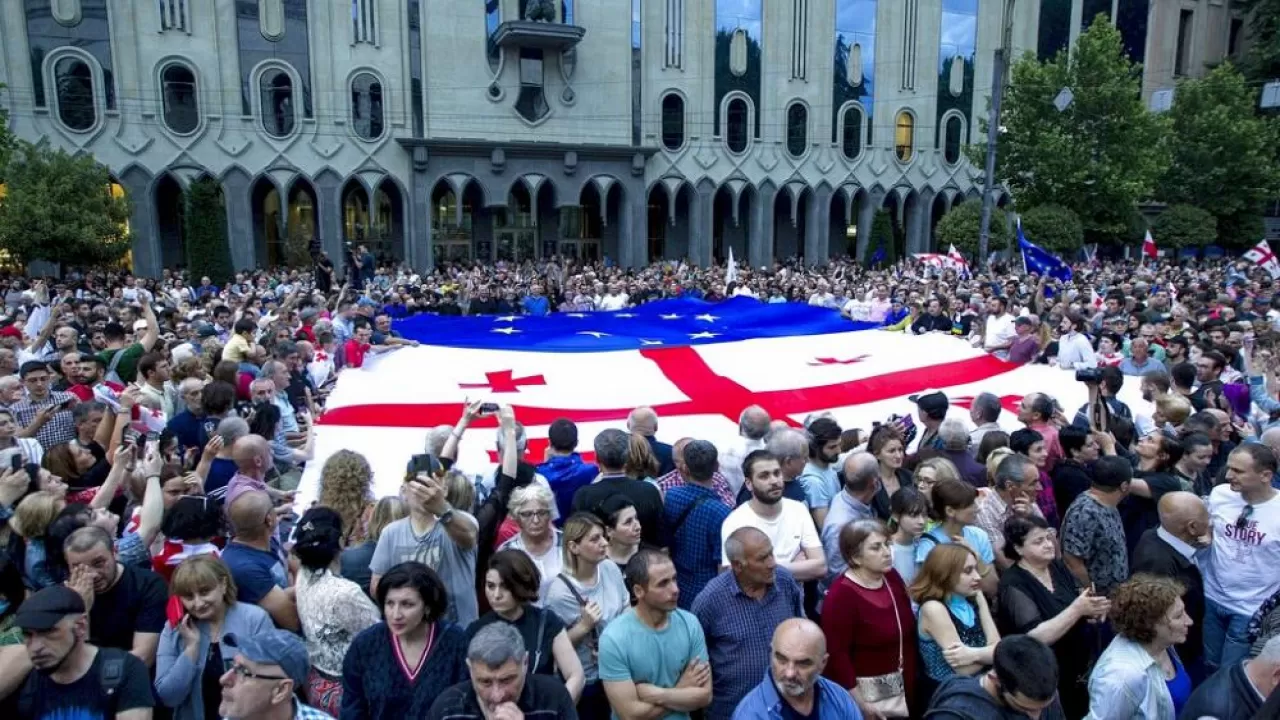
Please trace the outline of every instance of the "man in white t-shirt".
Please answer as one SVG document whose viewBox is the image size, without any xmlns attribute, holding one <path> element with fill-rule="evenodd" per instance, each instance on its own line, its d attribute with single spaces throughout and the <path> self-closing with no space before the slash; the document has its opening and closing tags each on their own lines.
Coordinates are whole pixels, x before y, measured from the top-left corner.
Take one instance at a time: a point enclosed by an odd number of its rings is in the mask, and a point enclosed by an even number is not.
<svg viewBox="0 0 1280 720">
<path fill-rule="evenodd" d="M 1003 358 L 1007 358 L 1009 349 L 1016 334 L 1014 324 L 1014 317 L 1007 312 L 1006 299 L 999 295 L 991 297 L 988 303 L 988 315 L 986 319 L 983 343 L 984 350 Z"/>
<path fill-rule="evenodd" d="M 772 542 L 776 562 L 791 572 L 798 581 L 817 580 L 825 574 L 826 563 L 821 540 L 811 515 L 803 503 L 783 497 L 784 480 L 779 462 L 774 455 L 765 450 L 756 450 L 749 454 L 744 462 L 745 480 L 751 491 L 752 499 L 735 509 L 721 524 L 721 545 L 735 531 L 743 527 L 754 527 L 765 533 Z M 722 559 L 722 567 L 730 567 L 726 554 Z"/>
<path fill-rule="evenodd" d="M 1205 645 L 1205 663 L 1209 672 L 1238 663 L 1246 657 L 1249 649 L 1247 630 L 1250 619 L 1264 601 L 1280 589 L 1280 494 L 1270 481 L 1277 470 L 1276 456 L 1268 447 L 1259 443 L 1242 444 L 1228 456 L 1226 474 L 1228 482 L 1214 488 L 1207 501 L 1213 528 L 1213 540 L 1206 558 L 1199 563 L 1204 578 L 1206 605 L 1203 633 Z"/>
</svg>

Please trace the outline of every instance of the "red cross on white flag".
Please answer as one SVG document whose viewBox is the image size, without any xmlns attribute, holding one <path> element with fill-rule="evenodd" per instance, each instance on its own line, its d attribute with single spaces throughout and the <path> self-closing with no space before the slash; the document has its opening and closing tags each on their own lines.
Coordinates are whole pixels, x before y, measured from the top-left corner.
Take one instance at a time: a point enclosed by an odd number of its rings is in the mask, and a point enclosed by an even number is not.
<svg viewBox="0 0 1280 720">
<path fill-rule="evenodd" d="M 1249 260 L 1267 270 L 1273 279 L 1280 278 L 1280 263 L 1270 247 L 1268 242 L 1264 239 L 1244 254 L 1245 259 Z"/>
</svg>

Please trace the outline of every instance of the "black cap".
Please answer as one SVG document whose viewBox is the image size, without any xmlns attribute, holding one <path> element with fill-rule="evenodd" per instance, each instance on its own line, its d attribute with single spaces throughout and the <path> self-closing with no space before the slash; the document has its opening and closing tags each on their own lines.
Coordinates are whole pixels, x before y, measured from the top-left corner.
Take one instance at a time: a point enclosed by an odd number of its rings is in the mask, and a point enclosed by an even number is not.
<svg viewBox="0 0 1280 720">
<path fill-rule="evenodd" d="M 909 396 L 909 400 L 917 405 L 922 412 L 935 416 L 945 414 L 949 408 L 949 401 L 944 393 L 936 391 Z"/>
<path fill-rule="evenodd" d="M 209 323 L 200 323 L 196 328 L 195 334 L 200 339 L 206 338 L 218 336 L 218 331 L 216 327 Z"/>
<path fill-rule="evenodd" d="M 86 610 L 83 599 L 78 593 L 63 585 L 52 585 L 33 594 L 24 601 L 15 615 L 15 625 L 23 630 L 46 631 L 52 628 L 68 615 L 84 614 Z"/>
<path fill-rule="evenodd" d="M 1014 321 L 1015 325 L 1025 325 L 1034 326 L 1035 322 L 1033 319 L 1027 316 L 1018 316 Z"/>
</svg>

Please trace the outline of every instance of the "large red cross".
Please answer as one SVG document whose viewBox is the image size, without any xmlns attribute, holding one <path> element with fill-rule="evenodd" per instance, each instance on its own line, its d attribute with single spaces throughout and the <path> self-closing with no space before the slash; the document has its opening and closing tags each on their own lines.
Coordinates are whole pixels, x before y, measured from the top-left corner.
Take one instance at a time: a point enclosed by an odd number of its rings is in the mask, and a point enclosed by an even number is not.
<svg viewBox="0 0 1280 720">
<path fill-rule="evenodd" d="M 485 373 L 486 383 L 459 383 L 459 389 L 487 389 L 495 393 L 517 393 L 521 386 L 547 385 L 542 375 L 536 375 L 517 378 L 513 377 L 514 373 L 510 370 L 490 372 Z"/>
<path fill-rule="evenodd" d="M 942 381 L 953 386 L 982 381 L 1008 371 L 1010 367 L 1006 362 L 987 355 L 939 366 L 915 368 L 862 379 L 819 386 L 755 392 L 728 378 L 715 373 L 693 346 L 640 350 L 640 355 L 653 364 L 688 400 L 653 406 L 658 416 L 720 415 L 736 423 L 742 410 L 753 404 L 763 407 L 772 418 L 784 420 L 794 425 L 789 416 L 821 409 L 871 403 L 903 396 L 925 387 L 936 386 Z M 462 410 L 462 403 L 352 405 L 329 410 L 320 418 L 320 424 L 338 426 L 427 428 L 456 422 Z M 578 423 L 624 421 L 634 408 L 582 409 L 513 405 L 517 419 L 527 426 L 550 425 L 555 419 L 566 418 Z M 473 423 L 473 427 L 497 427 L 496 417 L 483 417 Z"/>
</svg>

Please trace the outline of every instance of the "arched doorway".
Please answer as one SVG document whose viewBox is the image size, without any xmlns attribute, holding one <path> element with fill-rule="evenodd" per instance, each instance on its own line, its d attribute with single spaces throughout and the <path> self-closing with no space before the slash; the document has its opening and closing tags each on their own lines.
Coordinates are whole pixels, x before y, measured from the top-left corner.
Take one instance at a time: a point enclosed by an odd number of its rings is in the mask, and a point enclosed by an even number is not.
<svg viewBox="0 0 1280 720">
<path fill-rule="evenodd" d="M 684 181 L 669 184 L 661 181 L 650 188 L 648 204 L 648 230 L 647 257 L 649 262 L 690 257 L 691 248 L 691 204 L 692 188 Z"/>
<path fill-rule="evenodd" d="M 938 252 L 945 252 L 949 249 L 942 247 L 936 237 L 936 231 L 938 224 L 949 210 L 946 193 L 939 193 L 934 199 L 931 205 L 929 232 L 930 248 L 936 248 Z"/>
<path fill-rule="evenodd" d="M 857 258 L 858 226 L 858 214 L 859 202 L 865 191 L 850 186 L 841 188 L 832 194 L 828 211 L 829 233 L 828 259 L 834 259 L 850 257 Z"/>
<path fill-rule="evenodd" d="M 777 193 L 774 202 L 774 257 L 780 260 L 796 258 L 803 259 L 807 226 L 806 210 L 808 202 L 812 202 L 811 192 L 809 188 L 786 187 Z"/>
<path fill-rule="evenodd" d="M 561 238 L 561 213 L 557 205 L 558 200 L 556 186 L 549 180 L 544 179 L 537 185 L 533 195 L 534 216 L 536 221 L 537 249 L 540 258 L 547 259 L 559 252 L 559 245 Z"/>
<path fill-rule="evenodd" d="M 405 244 L 403 196 L 398 185 L 390 178 L 384 178 L 375 190 L 371 209 L 369 247 L 375 256 L 388 262 L 398 262 L 404 258 Z"/>
<path fill-rule="evenodd" d="M 906 250 L 904 203 L 898 191 L 892 190 L 886 194 L 881 207 L 887 212 L 890 226 L 892 241 L 890 246 L 886 250 L 886 261 L 891 262 L 904 257 Z M 880 238 L 873 237 L 871 252 L 876 253 L 875 245 L 880 242 Z"/>
<path fill-rule="evenodd" d="M 368 236 L 370 224 L 368 195 L 364 187 L 359 180 L 352 178 L 344 185 L 341 196 L 343 222 L 342 227 L 344 242 L 354 244 L 364 243 Z"/>
<path fill-rule="evenodd" d="M 468 263 L 475 259 L 487 262 L 491 260 L 492 248 L 491 224 L 478 220 L 487 218 L 484 193 L 474 178 L 465 180 L 461 188 L 460 197 L 448 180 L 441 179 L 432 190 L 432 233 L 433 255 L 436 264 L 453 263 Z"/>
<path fill-rule="evenodd" d="M 265 177 L 261 177 L 254 183 L 251 195 L 255 240 L 255 254 L 259 268 L 272 267 L 282 263 L 284 255 L 285 215 L 279 192 L 272 181 Z"/>
<path fill-rule="evenodd" d="M 180 184 L 170 175 L 166 173 L 159 178 L 154 189 L 154 199 L 156 214 L 160 267 L 170 269 L 186 266 L 187 262 L 185 240 L 185 194 Z"/>
<path fill-rule="evenodd" d="M 723 185 L 716 192 L 713 202 L 713 263 L 718 265 L 727 261 L 729 250 L 733 250 L 735 261 L 741 263 L 748 261 L 748 242 L 752 208 L 757 200 L 755 189 L 747 184 L 736 194 L 731 186 Z"/>
<path fill-rule="evenodd" d="M 320 251 L 317 229 L 317 203 L 315 190 L 306 178 L 298 177 L 290 189 L 285 244 L 285 261 L 291 266 L 305 266 L 313 255 Z"/>
<path fill-rule="evenodd" d="M 536 258 L 537 232 L 532 195 L 524 182 L 517 180 L 508 191 L 505 207 L 495 208 L 493 217 L 494 237 L 496 251 L 495 260 L 519 263 Z"/>
</svg>

